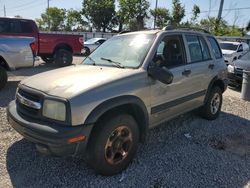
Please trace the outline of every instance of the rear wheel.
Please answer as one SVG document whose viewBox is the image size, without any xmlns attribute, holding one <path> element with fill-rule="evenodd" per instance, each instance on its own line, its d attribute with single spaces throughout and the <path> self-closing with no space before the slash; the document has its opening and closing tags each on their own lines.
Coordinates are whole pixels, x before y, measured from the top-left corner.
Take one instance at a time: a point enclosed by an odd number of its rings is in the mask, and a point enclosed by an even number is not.
<svg viewBox="0 0 250 188">
<path fill-rule="evenodd" d="M 95 171 L 103 175 L 113 175 L 118 173 L 125 169 L 129 164 L 132 160 L 136 152 L 139 140 L 139 131 L 138 126 L 136 122 L 132 116 L 124 114 L 125 115 L 119 115 L 103 121 L 99 123 L 95 129 L 93 134 L 91 136 L 89 145 L 88 150 L 88 163 L 93 167 Z"/>
<path fill-rule="evenodd" d="M 44 62 L 49 64 L 54 62 L 54 58 L 52 57 L 45 56 L 41 56 L 41 58 Z"/>
<path fill-rule="evenodd" d="M 218 117 L 221 110 L 222 102 L 222 93 L 221 89 L 217 86 L 216 86 L 214 87 L 213 87 L 209 94 L 208 98 L 205 104 L 199 111 L 201 116 L 206 119 L 209 120 L 213 120 L 217 118 Z"/>
<path fill-rule="evenodd" d="M 90 55 L 90 49 L 86 47 L 84 47 L 84 51 L 83 55 L 86 56 Z"/>
<path fill-rule="evenodd" d="M 61 67 L 67 66 L 72 64 L 73 59 L 73 55 L 72 52 L 69 51 L 65 49 L 60 49 L 55 52 L 55 57 L 54 59 L 56 64 Z"/>
<path fill-rule="evenodd" d="M 8 78 L 6 70 L 4 68 L 0 66 L 0 90 L 4 88 L 7 82 Z"/>
</svg>

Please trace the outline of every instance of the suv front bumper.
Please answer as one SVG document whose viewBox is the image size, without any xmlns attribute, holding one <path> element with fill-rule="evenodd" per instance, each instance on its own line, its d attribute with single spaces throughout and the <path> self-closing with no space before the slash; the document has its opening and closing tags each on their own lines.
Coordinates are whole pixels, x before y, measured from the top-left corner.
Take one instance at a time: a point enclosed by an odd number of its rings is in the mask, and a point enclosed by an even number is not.
<svg viewBox="0 0 250 188">
<path fill-rule="evenodd" d="M 7 114 L 8 120 L 12 127 L 19 133 L 28 140 L 36 144 L 36 148 L 37 148 L 39 152 L 50 155 L 63 156 L 74 156 L 82 154 L 85 152 L 87 146 L 87 142 L 93 125 L 81 125 L 73 127 L 74 126 L 67 126 L 52 124 L 54 125 L 48 125 L 45 123 L 38 120 L 29 119 L 23 116 L 17 112 L 16 104 L 13 100 L 9 105 L 7 110 Z M 81 135 L 85 136 L 84 141 L 80 141 L 72 143 L 69 142 L 69 138 L 70 139 L 81 136 Z"/>
</svg>

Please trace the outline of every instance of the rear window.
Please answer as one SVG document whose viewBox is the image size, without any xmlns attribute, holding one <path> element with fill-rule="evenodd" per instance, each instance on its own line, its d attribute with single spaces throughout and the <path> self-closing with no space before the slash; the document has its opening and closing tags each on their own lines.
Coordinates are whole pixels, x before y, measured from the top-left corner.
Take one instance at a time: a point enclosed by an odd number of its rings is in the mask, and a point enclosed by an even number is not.
<svg viewBox="0 0 250 188">
<path fill-rule="evenodd" d="M 0 20 L 0 33 L 6 33 L 4 32 L 9 33 L 10 33 L 12 29 L 11 30 L 12 26 L 12 25 L 10 21 L 8 20 L 2 19 L 4 20 Z"/>
<path fill-rule="evenodd" d="M 32 33 L 32 29 L 31 24 L 27 21 L 21 21 L 20 24 L 21 33 Z"/>
<path fill-rule="evenodd" d="M 222 49 L 227 50 L 231 50 L 236 51 L 238 47 L 238 45 L 237 44 L 229 43 L 222 43 L 224 42 L 220 43 L 221 50 Z"/>
<path fill-rule="evenodd" d="M 208 37 L 208 39 L 211 45 L 212 49 L 213 52 L 216 58 L 217 59 L 223 58 L 222 57 L 222 53 L 218 44 L 218 43 L 215 38 L 211 37 Z"/>
</svg>

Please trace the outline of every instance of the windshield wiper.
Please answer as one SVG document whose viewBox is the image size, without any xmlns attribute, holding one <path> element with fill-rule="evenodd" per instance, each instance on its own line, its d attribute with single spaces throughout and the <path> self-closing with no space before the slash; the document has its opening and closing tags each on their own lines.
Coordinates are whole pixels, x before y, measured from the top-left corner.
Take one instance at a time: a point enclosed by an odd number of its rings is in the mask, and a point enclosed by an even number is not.
<svg viewBox="0 0 250 188">
<path fill-rule="evenodd" d="M 114 61 L 110 59 L 101 57 L 101 60 L 103 60 L 111 63 L 115 65 L 116 67 L 121 68 L 125 68 L 121 63 Z"/>
</svg>

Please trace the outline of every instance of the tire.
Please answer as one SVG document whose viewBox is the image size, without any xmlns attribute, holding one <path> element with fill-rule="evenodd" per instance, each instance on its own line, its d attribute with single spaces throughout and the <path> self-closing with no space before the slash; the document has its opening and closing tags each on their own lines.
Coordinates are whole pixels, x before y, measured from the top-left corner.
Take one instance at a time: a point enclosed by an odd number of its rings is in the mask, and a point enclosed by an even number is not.
<svg viewBox="0 0 250 188">
<path fill-rule="evenodd" d="M 214 120 L 219 116 L 221 109 L 223 97 L 222 99 L 222 91 L 218 86 L 214 86 L 216 87 L 213 87 L 209 94 L 209 95 L 206 102 L 204 106 L 202 106 L 199 110 L 201 118 L 202 117 L 208 120 Z"/>
<path fill-rule="evenodd" d="M 129 115 L 124 114 L 115 116 L 100 122 L 97 126 L 94 131 L 91 135 L 90 141 L 88 146 L 87 161 L 90 166 L 98 173 L 102 175 L 109 176 L 116 174 L 120 172 L 126 168 L 132 160 L 136 153 L 139 141 L 139 131 L 138 126 L 136 122 L 133 117 Z"/>
<path fill-rule="evenodd" d="M 69 51 L 65 49 L 60 49 L 56 51 L 55 54 L 55 61 L 56 65 L 58 65 L 60 67 L 68 66 L 72 64 L 73 59 L 73 55 L 72 52 Z"/>
<path fill-rule="evenodd" d="M 6 70 L 4 68 L 0 66 L 0 90 L 4 88 L 7 82 L 8 78 Z"/>
<path fill-rule="evenodd" d="M 54 62 L 54 58 L 45 56 L 41 56 L 41 58 L 45 63 L 50 64 Z"/>
</svg>

